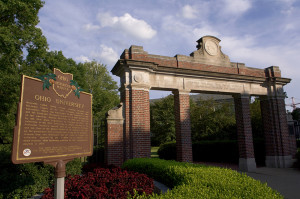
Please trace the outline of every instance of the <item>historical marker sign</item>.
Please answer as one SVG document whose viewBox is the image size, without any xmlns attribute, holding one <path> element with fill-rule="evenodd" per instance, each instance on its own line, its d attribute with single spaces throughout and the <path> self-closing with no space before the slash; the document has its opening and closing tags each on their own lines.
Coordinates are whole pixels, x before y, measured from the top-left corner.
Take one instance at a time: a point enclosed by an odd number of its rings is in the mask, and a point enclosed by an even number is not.
<svg viewBox="0 0 300 199">
<path fill-rule="evenodd" d="M 73 79 L 73 75 L 68 73 L 64 73 L 57 69 L 54 69 L 54 74 L 50 74 L 39 77 L 41 79 L 25 76 L 22 77 L 22 84 L 20 101 L 18 109 L 17 123 L 14 132 L 12 160 L 15 164 L 31 162 L 48 162 L 48 163 L 67 160 L 70 160 L 76 157 L 90 156 L 93 152 L 92 112 L 92 95 L 88 93 L 82 92 L 79 86 Z"/>
</svg>

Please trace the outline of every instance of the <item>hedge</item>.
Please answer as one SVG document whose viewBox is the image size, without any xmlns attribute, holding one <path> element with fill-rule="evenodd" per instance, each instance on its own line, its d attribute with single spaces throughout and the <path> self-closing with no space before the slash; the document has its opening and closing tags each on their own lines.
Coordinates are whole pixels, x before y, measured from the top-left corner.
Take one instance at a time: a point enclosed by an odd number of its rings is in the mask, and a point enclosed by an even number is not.
<svg viewBox="0 0 300 199">
<path fill-rule="evenodd" d="M 20 164 L 16 165 L 12 163 L 10 159 L 11 153 L 11 145 L 0 145 L 0 199 L 5 198 L 28 198 L 34 195 L 38 192 L 42 192 L 45 188 L 49 186 L 53 183 L 54 173 L 54 167 L 40 163 L 32 163 Z M 80 159 L 76 159 L 73 161 L 68 163 L 66 167 L 67 174 L 75 175 L 76 174 L 80 174 L 82 165 Z"/>
<path fill-rule="evenodd" d="M 144 173 L 153 178 L 163 183 L 172 188 L 172 190 L 162 195 L 152 195 L 151 198 L 226 198 L 270 198 L 275 199 L 284 197 L 276 191 L 267 186 L 267 184 L 263 184 L 259 181 L 255 180 L 243 173 L 242 174 L 232 170 L 222 168 L 205 166 L 201 165 L 186 163 L 156 159 L 139 158 L 141 159 L 132 159 L 125 162 L 122 167 L 125 169 L 132 170 L 137 172 Z"/>
<path fill-rule="evenodd" d="M 204 141 L 193 143 L 192 147 L 193 153 L 193 161 L 199 161 L 215 162 L 238 163 L 239 158 L 238 149 L 238 145 L 236 140 L 218 140 L 216 141 Z M 169 142 L 164 144 L 159 147 L 158 152 L 159 158 L 167 160 L 176 160 L 176 142 Z M 265 153 L 264 140 L 254 139 L 254 145 L 255 157 L 257 165 L 261 166 L 265 166 Z"/>
</svg>

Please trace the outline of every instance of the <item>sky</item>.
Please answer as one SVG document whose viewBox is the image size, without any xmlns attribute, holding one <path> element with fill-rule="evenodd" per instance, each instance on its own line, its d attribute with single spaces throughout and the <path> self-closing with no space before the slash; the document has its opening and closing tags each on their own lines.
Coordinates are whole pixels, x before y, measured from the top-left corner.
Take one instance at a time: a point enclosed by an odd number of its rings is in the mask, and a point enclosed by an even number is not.
<svg viewBox="0 0 300 199">
<path fill-rule="evenodd" d="M 45 0 L 45 4 L 39 14 L 40 23 L 38 25 L 42 30 L 48 41 L 50 51 L 61 50 L 65 56 L 79 62 L 95 60 L 107 66 L 109 72 L 119 58 L 123 51 L 133 45 L 142 46 L 147 53 L 174 57 L 176 54 L 187 55 L 196 50 L 197 40 L 206 35 L 211 35 L 219 38 L 223 53 L 229 56 L 230 61 L 244 63 L 248 66 L 262 69 L 271 66 L 279 66 L 283 77 L 292 79 L 291 83 L 285 86 L 285 90 L 289 98 L 285 100 L 287 104 L 291 103 L 291 97 L 295 98 L 296 103 L 300 103 L 300 70 L 298 69 L 300 62 L 300 0 L 294 0 L 125 0 Z M 162 94 L 150 94 L 150 98 L 155 98 Z M 119 77 L 113 76 L 114 81 L 119 82 Z"/>
</svg>

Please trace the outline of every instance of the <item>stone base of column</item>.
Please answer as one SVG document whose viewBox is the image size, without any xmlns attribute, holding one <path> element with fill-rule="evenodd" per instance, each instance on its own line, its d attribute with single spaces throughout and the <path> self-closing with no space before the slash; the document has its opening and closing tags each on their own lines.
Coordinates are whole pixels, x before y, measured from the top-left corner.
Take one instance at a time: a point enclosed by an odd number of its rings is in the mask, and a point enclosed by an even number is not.
<svg viewBox="0 0 300 199">
<path fill-rule="evenodd" d="M 266 167 L 273 168 L 287 168 L 292 167 L 292 166 L 294 162 L 291 155 L 287 156 L 266 156 L 266 162 L 265 160 L 266 166 Z"/>
<path fill-rule="evenodd" d="M 256 165 L 255 158 L 246 158 L 248 159 L 243 158 L 239 158 L 239 171 L 247 172 L 251 172 L 256 170 Z"/>
</svg>

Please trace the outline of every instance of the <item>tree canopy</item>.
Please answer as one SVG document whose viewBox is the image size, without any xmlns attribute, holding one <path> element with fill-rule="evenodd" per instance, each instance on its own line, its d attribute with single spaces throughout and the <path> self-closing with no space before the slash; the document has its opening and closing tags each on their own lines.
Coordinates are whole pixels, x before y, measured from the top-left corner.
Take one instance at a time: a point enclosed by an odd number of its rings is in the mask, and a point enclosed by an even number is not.
<svg viewBox="0 0 300 199">
<path fill-rule="evenodd" d="M 236 140 L 237 138 L 235 114 L 234 105 L 233 101 L 222 101 L 224 102 L 217 101 L 212 98 L 206 99 L 199 98 L 195 100 L 190 99 L 190 113 L 191 125 L 192 141 L 195 142 L 206 140 Z M 155 101 L 150 104 L 150 110 L 152 141 L 152 145 L 159 145 L 165 142 L 176 140 L 175 130 L 174 109 L 174 98 L 172 94 L 166 97 Z M 250 109 L 252 128 L 254 138 L 263 138 L 262 124 L 260 107 L 260 103 L 258 99 L 255 99 L 250 105 Z"/>
<path fill-rule="evenodd" d="M 85 91 L 93 93 L 93 114 L 95 119 L 104 119 L 104 115 L 106 111 L 118 104 L 119 100 L 117 89 L 117 83 L 113 81 L 107 70 L 106 66 L 100 64 L 95 61 L 83 63 L 76 63 L 73 59 L 65 57 L 62 51 L 48 51 L 48 47 L 47 40 L 40 29 L 36 27 L 39 22 L 38 13 L 43 6 L 44 2 L 40 0 L 0 0 L 0 67 L 1 65 L 0 75 L 0 143 L 12 143 L 13 129 L 15 125 L 15 120 L 19 98 L 21 82 L 21 75 L 24 74 L 30 76 L 42 75 L 53 72 L 53 68 L 57 68 L 66 73 L 72 73 L 74 78 Z"/>
</svg>

